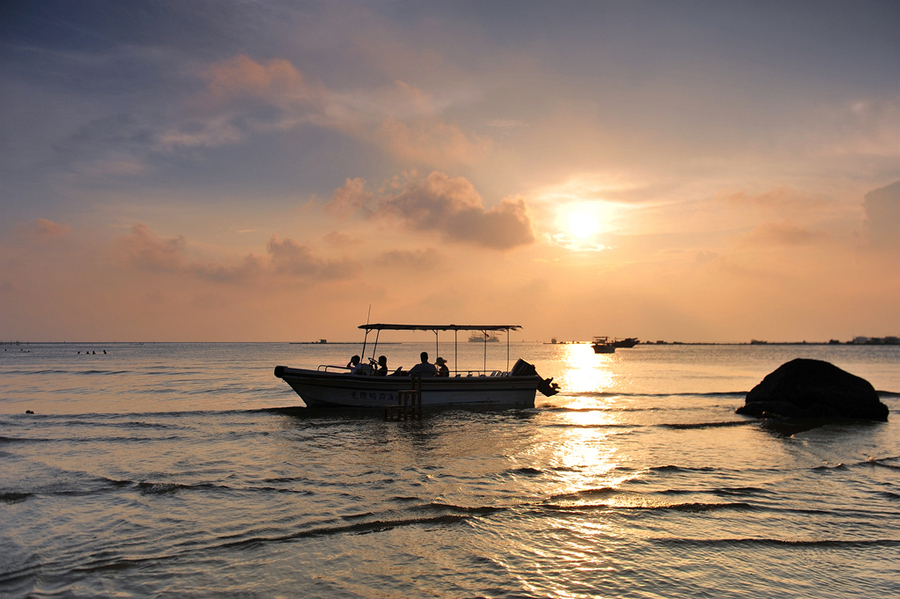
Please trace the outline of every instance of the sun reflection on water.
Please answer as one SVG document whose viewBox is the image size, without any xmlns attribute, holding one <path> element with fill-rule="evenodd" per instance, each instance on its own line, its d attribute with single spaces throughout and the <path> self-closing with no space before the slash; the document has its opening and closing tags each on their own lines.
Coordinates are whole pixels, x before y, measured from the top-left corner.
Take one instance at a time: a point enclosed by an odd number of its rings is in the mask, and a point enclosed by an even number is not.
<svg viewBox="0 0 900 599">
<path fill-rule="evenodd" d="M 548 415 L 554 422 L 552 439 L 545 448 L 557 474 L 555 487 L 552 492 L 552 501 L 563 506 L 613 505 L 624 499 L 619 489 L 621 485 L 636 476 L 635 472 L 621 467 L 625 461 L 619 451 L 621 444 L 616 442 L 615 436 L 631 433 L 626 415 L 620 408 L 623 397 L 614 391 L 617 387 L 619 375 L 616 366 L 623 357 L 613 354 L 595 354 L 589 344 L 567 344 L 559 348 L 558 358 L 566 366 L 559 378 L 564 392 L 555 405 L 559 409 Z"/>
<path fill-rule="evenodd" d="M 562 389 L 569 393 L 577 394 L 592 393 L 599 393 L 607 389 L 613 388 L 616 381 L 612 366 L 617 363 L 620 358 L 615 354 L 595 354 L 589 344 L 568 344 L 560 347 L 559 359 L 565 364 L 565 370 L 559 382 Z"/>
</svg>

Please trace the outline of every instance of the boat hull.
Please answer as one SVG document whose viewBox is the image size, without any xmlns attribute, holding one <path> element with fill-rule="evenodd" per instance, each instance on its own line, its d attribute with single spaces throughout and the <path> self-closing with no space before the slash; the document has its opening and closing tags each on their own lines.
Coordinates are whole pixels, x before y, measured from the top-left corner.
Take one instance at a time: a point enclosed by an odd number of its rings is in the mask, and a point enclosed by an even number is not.
<svg viewBox="0 0 900 599">
<path fill-rule="evenodd" d="M 413 380 L 407 376 L 377 376 L 357 375 L 277 366 L 274 375 L 285 381 L 300 397 L 308 407 L 380 407 L 398 404 L 398 392 L 413 389 Z M 538 376 L 503 376 L 423 377 L 421 381 L 422 405 L 427 406 L 484 406 L 533 408 L 537 389 L 543 380 Z"/>
</svg>

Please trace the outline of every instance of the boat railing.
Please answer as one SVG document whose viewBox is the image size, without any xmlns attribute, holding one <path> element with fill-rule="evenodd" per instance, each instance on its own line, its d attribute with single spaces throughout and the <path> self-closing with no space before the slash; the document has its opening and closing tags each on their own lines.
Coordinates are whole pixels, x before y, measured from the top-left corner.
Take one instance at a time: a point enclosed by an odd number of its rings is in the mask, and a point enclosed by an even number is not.
<svg viewBox="0 0 900 599">
<path fill-rule="evenodd" d="M 466 370 L 451 371 L 449 376 L 457 378 L 488 377 L 502 377 L 510 375 L 507 371 L 496 369 L 491 370 L 470 369 Z M 351 368 L 346 366 L 322 364 L 317 367 L 317 371 L 322 372 L 337 372 L 345 374 L 351 372 Z"/>
<path fill-rule="evenodd" d="M 500 370 L 483 370 L 474 369 L 470 370 L 454 371 L 450 374 L 456 378 L 464 377 L 494 377 L 507 376 L 508 372 Z"/>
</svg>

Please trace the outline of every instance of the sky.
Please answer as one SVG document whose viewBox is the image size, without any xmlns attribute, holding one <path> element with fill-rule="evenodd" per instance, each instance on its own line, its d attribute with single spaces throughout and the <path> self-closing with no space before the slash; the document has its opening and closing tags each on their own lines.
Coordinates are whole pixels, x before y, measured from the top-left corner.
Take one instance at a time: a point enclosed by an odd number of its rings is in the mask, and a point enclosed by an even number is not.
<svg viewBox="0 0 900 599">
<path fill-rule="evenodd" d="M 398 1 L 7 1 L 0 8 L 0 341 L 359 341 L 364 322 L 522 325 L 512 340 L 588 340 L 595 335 L 687 342 L 822 341 L 900 335 L 900 6 L 894 1 L 660 2 Z"/>
</svg>

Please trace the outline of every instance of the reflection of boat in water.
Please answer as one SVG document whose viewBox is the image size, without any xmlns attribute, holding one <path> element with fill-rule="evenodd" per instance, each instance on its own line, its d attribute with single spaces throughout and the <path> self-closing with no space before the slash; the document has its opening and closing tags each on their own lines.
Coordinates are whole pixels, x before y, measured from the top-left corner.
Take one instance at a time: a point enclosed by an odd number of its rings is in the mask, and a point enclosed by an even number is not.
<svg viewBox="0 0 900 599">
<path fill-rule="evenodd" d="M 595 354 L 606 354 L 615 352 L 616 346 L 611 342 L 607 336 L 594 336 L 592 339 L 591 346 Z"/>
<path fill-rule="evenodd" d="M 557 394 L 557 385 L 550 379 L 541 379 L 533 365 L 520 359 L 508 371 L 482 369 L 478 370 L 459 369 L 456 363 L 449 377 L 410 377 L 408 372 L 399 369 L 388 376 L 376 376 L 372 374 L 351 374 L 349 368 L 342 366 L 320 365 L 316 370 L 275 366 L 275 376 L 285 381 L 303 400 L 307 407 L 382 407 L 397 403 L 401 392 L 409 392 L 420 385 L 421 406 L 458 406 L 469 405 L 494 406 L 533 407 L 537 389 L 547 396 Z M 437 338 L 440 331 L 453 331 L 455 347 L 457 331 L 506 332 L 519 329 L 519 325 L 432 325 L 366 324 L 358 328 L 366 330 L 361 355 L 365 356 L 369 332 L 377 331 L 369 362 L 374 363 L 380 332 L 385 330 L 404 331 L 433 331 Z M 507 342 L 507 368 L 509 368 L 509 346 Z"/>
<path fill-rule="evenodd" d="M 499 342 L 499 338 L 495 335 L 489 333 L 485 331 L 478 332 L 474 332 L 469 336 L 468 341 L 471 342 Z"/>
</svg>

